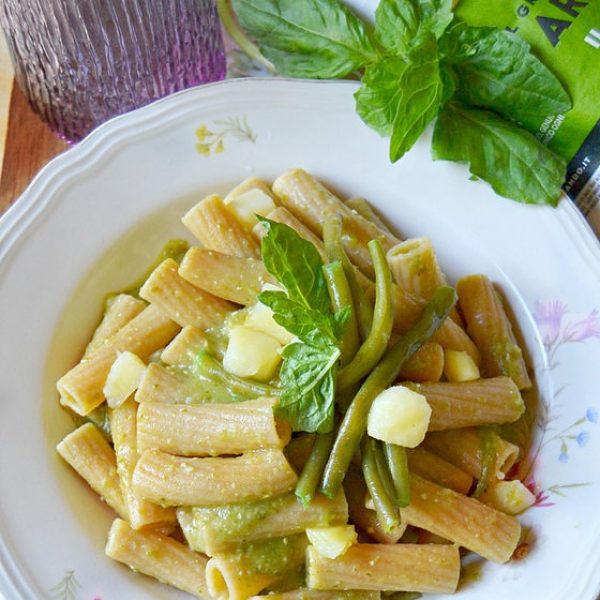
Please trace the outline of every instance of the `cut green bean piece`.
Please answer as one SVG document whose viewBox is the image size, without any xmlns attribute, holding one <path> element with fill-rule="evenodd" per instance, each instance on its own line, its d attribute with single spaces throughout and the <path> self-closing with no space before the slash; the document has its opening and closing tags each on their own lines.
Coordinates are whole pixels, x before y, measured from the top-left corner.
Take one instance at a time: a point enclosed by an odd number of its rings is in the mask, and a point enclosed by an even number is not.
<svg viewBox="0 0 600 600">
<path fill-rule="evenodd" d="M 394 382 L 403 365 L 439 328 L 448 315 L 456 301 L 456 292 L 450 287 L 442 286 L 434 294 L 415 325 L 401 337 L 398 341 L 386 354 L 365 380 L 344 416 L 336 437 L 333 448 L 324 472 L 321 491 L 330 498 L 334 497 L 338 491 L 354 455 L 359 446 L 365 430 L 369 411 L 376 396 Z"/>
<path fill-rule="evenodd" d="M 250 381 L 241 378 L 226 372 L 220 363 L 206 351 L 201 351 L 198 355 L 196 363 L 196 367 L 201 374 L 208 378 L 221 382 L 231 393 L 244 396 L 257 397 L 268 396 L 275 397 L 280 395 L 281 390 L 273 386 Z"/>
<path fill-rule="evenodd" d="M 494 472 L 494 468 L 496 464 L 496 439 L 492 428 L 488 427 L 479 427 L 480 444 L 481 452 L 481 473 L 477 483 L 476 489 L 473 493 L 473 497 L 478 498 L 484 494 L 489 485 Z"/>
<path fill-rule="evenodd" d="M 332 448 L 335 437 L 335 431 L 324 434 L 317 434 L 310 454 L 303 468 L 295 489 L 295 494 L 299 501 L 305 506 L 309 504 L 314 498 L 322 476 L 325 465 Z"/>
<path fill-rule="evenodd" d="M 369 436 L 365 436 L 362 446 L 362 464 L 363 474 L 367 488 L 371 496 L 381 525 L 385 530 L 389 531 L 400 524 L 399 512 L 392 500 L 380 473 L 376 456 L 376 441 Z"/>
<path fill-rule="evenodd" d="M 359 381 L 373 369 L 385 352 L 392 332 L 394 316 L 393 312 L 392 279 L 390 270 L 381 243 L 377 240 L 371 240 L 368 245 L 376 275 L 376 298 L 372 326 L 368 336 L 359 349 L 352 361 L 340 370 L 337 379 L 337 388 L 342 391 Z"/>
<path fill-rule="evenodd" d="M 341 262 L 336 261 L 323 266 L 323 272 L 328 288 L 333 308 L 337 312 L 347 307 L 352 311 L 346 324 L 345 329 L 340 341 L 340 363 L 343 366 L 351 361 L 357 352 L 359 345 L 359 337 L 352 295 Z"/>
<path fill-rule="evenodd" d="M 348 258 L 343 247 L 342 240 L 343 218 L 338 214 L 327 219 L 323 225 L 323 237 L 327 256 L 330 261 L 341 261 L 352 295 L 356 313 L 356 318 L 362 342 L 367 338 L 372 326 L 373 312 L 373 307 L 363 288 L 359 283 L 356 273 L 356 268 L 352 264 Z"/>
<path fill-rule="evenodd" d="M 410 496 L 409 473 L 406 449 L 404 447 L 389 443 L 383 444 L 388 467 L 390 472 L 394 488 L 395 497 L 397 504 L 400 508 L 404 508 L 410 504 Z"/>
</svg>

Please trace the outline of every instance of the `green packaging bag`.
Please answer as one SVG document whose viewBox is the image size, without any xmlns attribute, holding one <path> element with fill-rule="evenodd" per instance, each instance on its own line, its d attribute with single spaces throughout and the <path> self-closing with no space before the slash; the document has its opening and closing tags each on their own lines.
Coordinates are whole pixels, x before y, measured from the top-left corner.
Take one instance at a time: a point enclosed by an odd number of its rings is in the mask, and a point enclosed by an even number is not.
<svg viewBox="0 0 600 600">
<path fill-rule="evenodd" d="M 461 0 L 455 10 L 456 14 L 471 25 L 500 27 L 516 33 L 526 40 L 566 87 L 573 101 L 573 109 L 565 115 L 548 115 L 539 125 L 537 137 L 559 154 L 570 160 L 563 189 L 579 208 L 600 237 L 600 0 Z"/>
</svg>

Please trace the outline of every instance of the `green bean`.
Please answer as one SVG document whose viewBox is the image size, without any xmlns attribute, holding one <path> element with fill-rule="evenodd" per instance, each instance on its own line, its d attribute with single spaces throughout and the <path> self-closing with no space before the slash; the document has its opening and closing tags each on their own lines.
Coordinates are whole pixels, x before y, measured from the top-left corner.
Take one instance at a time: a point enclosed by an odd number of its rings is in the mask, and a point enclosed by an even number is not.
<svg viewBox="0 0 600 600">
<path fill-rule="evenodd" d="M 228 390 L 235 394 L 257 397 L 266 396 L 280 396 L 281 390 L 273 386 L 250 381 L 241 378 L 226 372 L 221 364 L 207 352 L 203 350 L 198 355 L 196 366 L 199 372 L 207 377 L 218 381 L 224 384 Z"/>
<path fill-rule="evenodd" d="M 392 332 L 393 316 L 392 278 L 383 248 L 378 240 L 371 240 L 368 245 L 376 275 L 376 296 L 372 327 L 367 338 L 363 343 L 350 363 L 341 369 L 337 378 L 337 388 L 342 391 L 359 381 L 373 369 L 386 350 Z"/>
<path fill-rule="evenodd" d="M 337 493 L 354 454 L 358 448 L 365 429 L 369 411 L 373 401 L 377 395 L 393 383 L 403 365 L 439 328 L 456 302 L 456 292 L 451 288 L 443 285 L 434 294 L 418 320 L 385 355 L 363 383 L 343 418 L 330 456 L 325 468 L 321 490 L 327 496 L 333 498 Z"/>
<path fill-rule="evenodd" d="M 341 353 L 340 362 L 342 366 L 350 362 L 355 355 L 359 346 L 359 336 L 352 296 L 342 265 L 338 260 L 323 266 L 323 273 L 328 287 L 329 293 L 333 307 L 336 312 L 348 307 L 351 312 L 340 341 L 340 349 Z"/>
<path fill-rule="evenodd" d="M 385 443 L 380 440 L 375 440 L 374 451 L 379 474 L 386 491 L 394 506 L 398 507 L 398 504 L 396 500 L 396 494 L 391 472 L 387 462 L 386 456 L 384 452 Z"/>
<path fill-rule="evenodd" d="M 493 474 L 497 454 L 495 438 L 492 428 L 488 427 L 479 427 L 481 462 L 481 473 L 477 483 L 476 489 L 473 493 L 473 497 L 478 498 L 482 496 L 488 487 Z"/>
<path fill-rule="evenodd" d="M 323 225 L 323 237 L 327 256 L 330 261 L 337 260 L 341 262 L 351 291 L 355 308 L 357 323 L 362 341 L 367 338 L 372 325 L 373 313 L 373 307 L 363 288 L 358 281 L 356 273 L 356 269 L 349 260 L 342 245 L 342 230 L 343 220 L 340 215 L 336 215 L 327 219 Z"/>
<path fill-rule="evenodd" d="M 410 495 L 409 474 L 406 450 L 404 447 L 389 443 L 384 444 L 384 451 L 394 488 L 395 497 L 397 504 L 400 508 L 407 507 L 410 503 Z"/>
<path fill-rule="evenodd" d="M 322 476 L 323 470 L 334 442 L 335 436 L 335 431 L 324 434 L 317 434 L 310 454 L 303 468 L 295 489 L 295 494 L 301 503 L 306 506 L 313 500 Z"/>
<path fill-rule="evenodd" d="M 384 529 L 389 531 L 400 524 L 399 512 L 392 502 L 385 484 L 381 477 L 376 458 L 376 441 L 369 436 L 365 436 L 362 446 L 362 466 L 363 474 L 367 488 L 371 496 L 381 525 Z"/>
</svg>

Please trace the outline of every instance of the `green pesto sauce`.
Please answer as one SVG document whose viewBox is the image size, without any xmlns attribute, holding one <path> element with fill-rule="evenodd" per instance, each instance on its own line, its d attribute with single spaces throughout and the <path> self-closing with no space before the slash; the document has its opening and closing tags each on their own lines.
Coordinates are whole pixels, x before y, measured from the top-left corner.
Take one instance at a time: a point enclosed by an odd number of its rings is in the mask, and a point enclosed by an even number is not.
<svg viewBox="0 0 600 600">
<path fill-rule="evenodd" d="M 95 425 L 109 442 L 112 442 L 112 436 L 108 411 L 106 403 L 103 403 L 84 417 L 82 417 L 74 413 L 72 415 L 73 418 L 77 427 L 90 422 Z"/>
<path fill-rule="evenodd" d="M 139 298 L 139 291 L 154 270 L 165 260 L 170 258 L 180 263 L 190 246 L 187 241 L 179 239 L 168 240 L 159 253 L 141 277 L 124 290 L 110 293 L 105 297 L 104 304 L 106 311 L 114 297 L 120 294 L 127 294 Z"/>
<path fill-rule="evenodd" d="M 519 381 L 520 373 L 519 363 L 522 358 L 521 349 L 509 339 L 503 339 L 491 346 L 490 351 L 495 361 L 499 366 L 501 370 L 501 374 L 510 377 L 515 381 Z"/>
<path fill-rule="evenodd" d="M 192 366 L 188 367 L 175 365 L 166 367 L 171 373 L 179 377 L 184 377 L 186 382 L 186 391 L 185 404 L 232 403 L 247 400 L 247 398 L 232 393 L 225 384 L 215 380 L 209 379 Z"/>
<path fill-rule="evenodd" d="M 240 572 L 247 576 L 257 574 L 282 575 L 287 571 L 298 566 L 304 559 L 304 554 L 306 547 L 306 538 L 304 534 L 289 536 L 249 543 L 241 545 L 237 551 L 233 553 L 239 564 Z"/>
<path fill-rule="evenodd" d="M 250 534 L 259 522 L 268 516 L 277 512 L 290 500 L 291 496 L 287 494 L 282 496 L 260 500 L 250 503 L 234 503 L 208 508 L 195 507 L 191 509 L 193 517 L 193 524 L 197 529 L 207 525 L 225 539 L 241 539 Z"/>
</svg>

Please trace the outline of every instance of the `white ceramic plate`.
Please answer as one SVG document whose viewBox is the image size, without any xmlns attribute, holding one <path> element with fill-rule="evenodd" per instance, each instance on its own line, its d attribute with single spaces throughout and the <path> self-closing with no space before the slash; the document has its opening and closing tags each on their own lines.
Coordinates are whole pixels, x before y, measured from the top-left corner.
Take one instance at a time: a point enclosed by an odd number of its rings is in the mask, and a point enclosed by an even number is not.
<svg viewBox="0 0 600 600">
<path fill-rule="evenodd" d="M 519 205 L 494 195 L 486 185 L 469 181 L 464 167 L 429 160 L 429 140 L 423 140 L 395 166 L 387 160 L 387 143 L 366 127 L 353 112 L 353 82 L 321 83 L 275 80 L 239 80 L 190 90 L 108 123 L 45 168 L 14 207 L 0 220 L 0 363 L 3 369 L 0 384 L 0 587 L 9 599 L 112 600 L 178 597 L 177 593 L 104 558 L 103 548 L 111 514 L 58 458 L 53 447 L 73 425 L 58 405 L 53 382 L 75 362 L 101 312 L 101 296 L 134 280 L 168 238 L 186 235 L 178 220 L 183 211 L 209 192 L 224 192 L 251 173 L 270 179 L 291 166 L 303 166 L 344 195 L 361 195 L 372 201 L 404 236 L 430 235 L 450 279 L 469 272 L 485 272 L 499 284 L 512 304 L 536 372 L 541 406 L 528 481 L 538 495 L 538 504 L 523 516 L 532 550 L 525 559 L 502 566 L 486 564 L 461 587 L 459 599 L 594 599 L 600 586 L 600 464 L 597 458 L 600 451 L 600 314 L 600 247 L 587 225 L 567 200 L 557 210 Z M 213 143 L 206 157 L 197 143 Z M 201 142 L 204 127 L 213 134 Z"/>
</svg>

